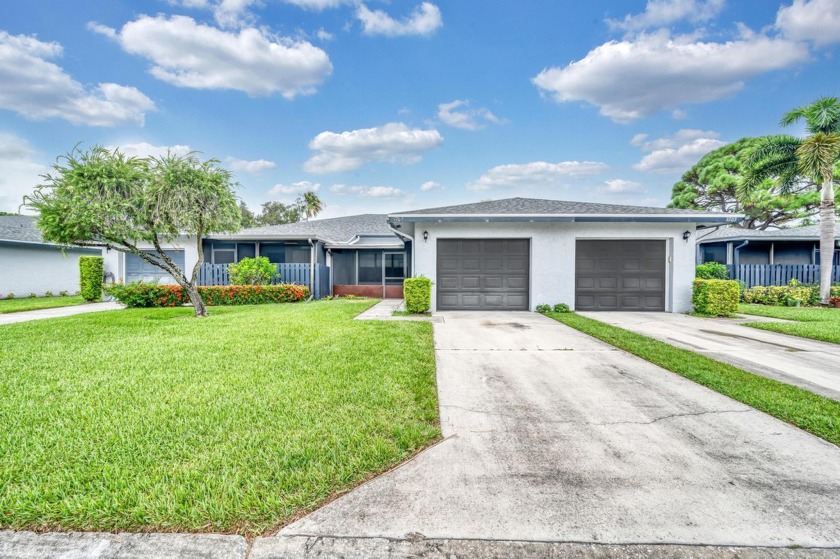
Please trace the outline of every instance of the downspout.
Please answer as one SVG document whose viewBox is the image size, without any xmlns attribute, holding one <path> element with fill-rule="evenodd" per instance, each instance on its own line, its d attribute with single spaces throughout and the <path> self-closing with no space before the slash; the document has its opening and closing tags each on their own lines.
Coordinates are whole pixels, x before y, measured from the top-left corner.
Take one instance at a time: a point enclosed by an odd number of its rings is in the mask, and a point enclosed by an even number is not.
<svg viewBox="0 0 840 559">
<path fill-rule="evenodd" d="M 329 286 L 330 288 L 329 295 L 332 296 L 334 295 L 333 290 L 334 279 L 333 274 L 333 258 L 331 248 L 326 248 L 327 258 L 327 264 L 329 272 Z"/>
<path fill-rule="evenodd" d="M 310 253 L 310 295 L 306 302 L 312 301 L 314 297 L 314 289 L 315 273 L 316 243 L 313 243 L 313 239 L 309 238 L 308 242 L 311 248 Z"/>
<path fill-rule="evenodd" d="M 740 265 L 740 261 L 739 250 L 745 247 L 749 244 L 749 240 L 744 240 L 744 242 L 738 246 L 734 247 L 733 251 L 734 255 L 733 260 L 735 266 Z"/>
<path fill-rule="evenodd" d="M 401 232 L 392 226 L 389 220 L 387 223 L 389 229 L 397 235 L 397 236 L 402 238 L 411 242 L 411 274 L 413 278 L 416 271 L 415 261 L 416 255 L 416 247 L 414 242 L 414 238 L 406 234 Z"/>
</svg>

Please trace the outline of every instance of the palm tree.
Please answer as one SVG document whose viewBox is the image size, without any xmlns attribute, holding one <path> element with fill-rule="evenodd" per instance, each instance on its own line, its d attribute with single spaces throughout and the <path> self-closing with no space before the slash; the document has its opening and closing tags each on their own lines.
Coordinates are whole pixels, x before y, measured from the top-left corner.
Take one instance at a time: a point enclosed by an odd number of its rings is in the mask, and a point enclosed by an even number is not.
<svg viewBox="0 0 840 559">
<path fill-rule="evenodd" d="M 303 212 L 307 220 L 315 217 L 324 209 L 324 204 L 313 190 L 302 194 L 301 204 Z"/>
<path fill-rule="evenodd" d="M 804 179 L 809 180 L 821 186 L 820 219 L 820 296 L 822 304 L 827 304 L 830 296 L 831 276 L 834 252 L 836 222 L 834 186 L 834 168 L 840 159 L 840 103 L 836 97 L 823 97 L 812 103 L 785 113 L 780 125 L 788 126 L 801 120 L 805 121 L 808 137 L 798 138 L 787 135 L 770 136 L 747 157 L 746 161 L 748 169 L 741 187 L 748 193 L 753 190 L 766 178 L 777 178 L 783 191 L 788 191 L 796 184 Z"/>
</svg>

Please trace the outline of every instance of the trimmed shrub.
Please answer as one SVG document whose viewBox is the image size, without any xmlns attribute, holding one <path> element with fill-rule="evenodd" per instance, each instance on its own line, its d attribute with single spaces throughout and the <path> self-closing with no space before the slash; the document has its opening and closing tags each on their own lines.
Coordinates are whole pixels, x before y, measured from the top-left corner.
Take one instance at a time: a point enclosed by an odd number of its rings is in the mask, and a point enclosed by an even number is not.
<svg viewBox="0 0 840 559">
<path fill-rule="evenodd" d="M 305 300 L 309 295 L 309 287 L 293 284 L 273 285 L 215 286 L 199 286 L 198 290 L 206 306 L 241 305 L 296 302 Z M 189 303 L 189 298 L 179 285 L 162 285 L 151 283 L 136 282 L 127 285 L 117 284 L 105 288 L 105 292 L 128 307 L 176 307 Z"/>
<path fill-rule="evenodd" d="M 713 279 L 695 279 L 692 300 L 696 312 L 713 316 L 729 316 L 737 311 L 739 302 L 739 285 L 736 281 Z"/>
<path fill-rule="evenodd" d="M 30 292 L 28 296 L 28 298 L 37 298 L 37 294 L 33 293 L 35 292 Z"/>
<path fill-rule="evenodd" d="M 404 297 L 406 310 L 412 313 L 424 313 L 430 310 L 431 306 L 431 292 L 432 282 L 428 277 L 418 276 L 420 277 L 406 278 L 404 281 Z"/>
<path fill-rule="evenodd" d="M 13 299 L 15 298 L 15 294 L 10 292 L 11 293 L 7 293 L 5 297 L 7 299 Z"/>
<path fill-rule="evenodd" d="M 743 291 L 743 299 L 745 303 L 760 304 L 778 306 L 817 306 L 820 302 L 819 286 L 802 285 L 794 279 L 786 286 L 754 286 Z"/>
<path fill-rule="evenodd" d="M 102 294 L 104 267 L 104 261 L 103 257 L 97 256 L 81 256 L 79 259 L 80 273 L 80 289 L 82 297 L 88 302 L 92 302 L 101 300 Z"/>
<path fill-rule="evenodd" d="M 719 279 L 724 280 L 729 279 L 728 270 L 726 266 L 722 264 L 714 262 L 709 262 L 696 266 L 696 278 L 701 279 Z"/>
<path fill-rule="evenodd" d="M 44 296 L 50 298 L 48 297 L 53 297 L 54 295 L 52 291 L 46 291 L 44 295 Z"/>
<path fill-rule="evenodd" d="M 536 312 L 540 313 L 541 314 L 546 314 L 550 312 L 551 312 L 551 306 L 547 304 L 541 304 L 536 306 Z"/>
<path fill-rule="evenodd" d="M 277 267 L 266 257 L 258 257 L 254 258 L 244 258 L 238 263 L 228 265 L 228 269 L 231 285 L 269 285 L 278 276 Z"/>
<path fill-rule="evenodd" d="M 570 309 L 568 305 L 564 303 L 559 303 L 555 305 L 554 305 L 553 309 L 552 309 L 554 313 L 566 313 L 570 312 Z"/>
</svg>

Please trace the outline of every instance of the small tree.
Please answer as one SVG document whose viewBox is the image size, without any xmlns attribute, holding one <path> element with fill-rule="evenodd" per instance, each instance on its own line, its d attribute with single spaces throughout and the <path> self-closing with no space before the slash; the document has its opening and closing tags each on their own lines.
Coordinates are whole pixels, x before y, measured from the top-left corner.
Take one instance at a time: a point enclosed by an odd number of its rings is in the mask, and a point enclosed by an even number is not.
<svg viewBox="0 0 840 559">
<path fill-rule="evenodd" d="M 237 263 L 228 265 L 228 269 L 231 285 L 265 285 L 269 284 L 276 278 L 278 274 L 276 266 L 266 257 L 257 257 L 255 258 L 244 258 Z"/>
<path fill-rule="evenodd" d="M 203 236 L 215 232 L 236 232 L 240 226 L 240 212 L 233 190 L 232 175 L 214 159 L 201 162 L 193 153 L 180 157 L 171 153 L 157 158 L 142 158 L 127 157 L 118 150 L 111 151 L 98 145 L 87 151 L 81 151 L 78 147 L 59 159 L 52 167 L 52 172 L 43 176 L 44 181 L 25 201 L 27 206 L 39 212 L 37 223 L 45 239 L 59 244 L 108 248 L 135 255 L 166 272 L 183 288 L 194 308 L 196 316 L 206 316 L 207 312 L 196 285 L 199 270 L 203 262 Z M 171 260 L 162 245 L 182 235 L 195 237 L 198 261 L 189 275 Z M 146 252 L 138 247 L 142 241 L 154 246 L 153 252 Z"/>
</svg>

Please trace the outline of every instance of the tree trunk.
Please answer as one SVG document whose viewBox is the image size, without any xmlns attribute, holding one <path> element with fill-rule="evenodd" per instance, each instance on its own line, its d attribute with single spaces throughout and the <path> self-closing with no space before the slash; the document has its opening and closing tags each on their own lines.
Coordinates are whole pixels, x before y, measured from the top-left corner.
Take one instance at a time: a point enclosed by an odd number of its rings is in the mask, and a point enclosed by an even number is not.
<svg viewBox="0 0 840 559">
<path fill-rule="evenodd" d="M 194 283 L 188 283 L 182 287 L 189 298 L 192 305 L 193 305 L 196 317 L 204 317 L 209 316 L 209 314 L 204 303 Z"/>
<path fill-rule="evenodd" d="M 831 287 L 831 278 L 833 265 L 836 221 L 833 181 L 829 179 L 823 182 L 821 193 L 820 216 L 820 296 L 821 304 L 828 305 Z"/>
</svg>

